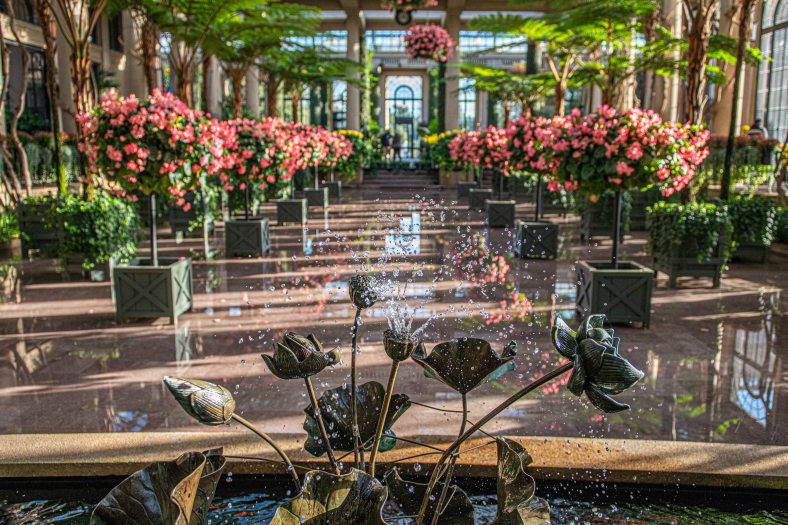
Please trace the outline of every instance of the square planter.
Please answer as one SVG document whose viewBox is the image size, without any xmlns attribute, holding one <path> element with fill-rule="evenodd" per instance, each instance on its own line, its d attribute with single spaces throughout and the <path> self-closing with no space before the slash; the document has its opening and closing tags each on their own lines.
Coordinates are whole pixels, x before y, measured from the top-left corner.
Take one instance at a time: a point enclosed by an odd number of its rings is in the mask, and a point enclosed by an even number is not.
<svg viewBox="0 0 788 525">
<path fill-rule="evenodd" d="M 56 253 L 64 234 L 64 228 L 60 224 L 54 230 L 43 223 L 50 205 L 46 204 L 39 204 L 21 203 L 18 208 L 18 217 L 20 229 L 21 252 L 23 259 L 29 259 L 31 250 L 38 250 L 45 254 Z"/>
<path fill-rule="evenodd" d="M 456 188 L 464 176 L 463 172 L 459 170 L 454 170 L 443 168 L 439 168 L 439 176 L 440 186 L 446 188 Z"/>
<path fill-rule="evenodd" d="M 515 251 L 521 258 L 530 259 L 553 259 L 557 257 L 558 249 L 558 225 L 550 222 L 523 222 L 518 224 L 518 227 L 515 232 Z"/>
<path fill-rule="evenodd" d="M 127 264 L 116 266 L 113 271 L 113 285 L 116 307 L 116 318 L 118 322 L 134 318 L 149 318 L 168 317 L 173 324 L 181 314 L 190 310 L 192 306 L 192 266 L 191 259 L 160 258 L 158 267 L 150 266 L 150 260 L 134 259 Z"/>
<path fill-rule="evenodd" d="M 668 286 L 676 289 L 678 277 L 705 277 L 712 278 L 712 287 L 717 289 L 720 285 L 725 259 L 722 254 L 724 249 L 723 243 L 718 243 L 713 256 L 700 262 L 693 256 L 685 256 L 693 252 L 680 245 L 672 247 L 669 253 L 654 254 L 654 270 L 666 273 L 669 278 Z"/>
<path fill-rule="evenodd" d="M 301 224 L 306 224 L 308 213 L 307 199 L 287 199 L 277 201 L 277 221 L 279 225 L 282 225 L 290 223 Z"/>
<path fill-rule="evenodd" d="M 515 223 L 515 201 L 511 200 L 499 201 L 487 200 L 488 227 L 513 227 Z"/>
<path fill-rule="evenodd" d="M 591 314 L 605 314 L 610 323 L 641 323 L 644 328 L 649 327 L 651 302 L 654 274 L 652 270 L 632 261 L 620 261 L 617 269 L 608 261 L 578 261 L 577 266 L 577 287 L 576 312 L 582 317 Z"/>
<path fill-rule="evenodd" d="M 270 235 L 269 222 L 267 218 L 260 219 L 240 220 L 232 220 L 225 223 L 225 257 L 260 257 L 266 254 L 270 251 Z"/>
<path fill-rule="evenodd" d="M 342 181 L 330 181 L 325 183 L 324 183 L 322 187 L 327 188 L 329 198 L 333 200 L 335 199 L 337 200 L 341 199 L 342 193 Z"/>
<path fill-rule="evenodd" d="M 471 188 L 468 195 L 469 201 L 469 209 L 472 210 L 482 211 L 486 209 L 486 201 L 492 199 L 493 193 L 492 189 Z"/>
<path fill-rule="evenodd" d="M 319 207 L 324 208 L 328 207 L 329 201 L 328 188 L 324 187 L 319 189 L 305 189 L 303 193 L 306 200 L 309 206 L 315 206 Z"/>
<path fill-rule="evenodd" d="M 768 260 L 771 250 L 771 246 L 765 246 L 762 244 L 745 244 L 741 243 L 737 245 L 735 250 L 732 255 L 733 259 L 738 261 L 745 262 L 764 263 Z"/>
<path fill-rule="evenodd" d="M 463 198 L 468 198 L 470 190 L 478 188 L 478 183 L 471 181 L 458 181 L 457 185 L 458 193 L 458 198 L 462 199 Z"/>
</svg>

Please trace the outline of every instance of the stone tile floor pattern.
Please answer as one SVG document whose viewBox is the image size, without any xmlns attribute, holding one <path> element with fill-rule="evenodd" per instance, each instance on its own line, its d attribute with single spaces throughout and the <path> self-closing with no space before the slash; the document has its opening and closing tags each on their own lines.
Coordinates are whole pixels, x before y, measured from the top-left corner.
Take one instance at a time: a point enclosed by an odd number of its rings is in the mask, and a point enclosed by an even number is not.
<svg viewBox="0 0 788 525">
<path fill-rule="evenodd" d="M 110 283 L 62 279 L 47 260 L 26 261 L 16 294 L 0 310 L 0 433 L 206 431 L 182 412 L 160 383 L 163 375 L 193 377 L 221 383 L 235 393 L 240 413 L 271 433 L 300 433 L 307 400 L 300 381 L 280 381 L 269 373 L 261 358 L 287 330 L 318 336 L 327 346 L 340 345 L 347 356 L 342 364 L 316 378 L 319 392 L 349 382 L 350 327 L 354 311 L 347 297 L 347 279 L 363 268 L 407 283 L 405 298 L 417 310 L 415 326 L 433 317 L 424 334 L 427 350 L 440 340 L 467 335 L 488 338 L 498 352 L 509 339 L 518 341 L 517 369 L 469 395 L 471 419 L 477 418 L 535 375 L 559 361 L 549 339 L 548 320 L 554 311 L 571 320 L 575 293 L 574 260 L 608 258 L 610 239 L 579 242 L 578 217 L 549 217 L 561 224 L 560 258 L 556 261 L 522 260 L 512 257 L 512 231 L 485 228 L 483 214 L 467 211 L 465 202 L 457 203 L 453 191 L 430 191 L 428 196 L 369 191 L 346 191 L 343 201 L 320 213 L 312 209 L 307 227 L 272 225 L 272 252 L 261 259 L 203 260 L 201 238 L 189 238 L 178 244 L 164 229 L 160 242 L 161 256 L 198 254 L 194 262 L 194 308 L 173 327 L 163 319 L 115 324 Z M 622 352 L 647 374 L 642 384 L 619 398 L 633 406 L 630 412 L 605 416 L 555 383 L 506 411 L 486 430 L 521 435 L 708 441 L 788 445 L 788 378 L 784 291 L 788 278 L 788 246 L 777 244 L 767 264 L 731 264 L 719 289 L 712 289 L 710 279 L 683 279 L 679 290 L 668 289 L 663 274 L 654 293 L 652 328 L 617 327 Z M 506 256 L 510 267 L 505 284 L 474 284 L 457 264 L 457 248 L 478 231 L 487 237 L 494 252 Z M 389 362 L 382 350 L 382 331 L 387 327 L 384 304 L 365 312 L 361 329 L 360 381 L 387 382 Z M 456 410 L 461 402 L 456 393 L 424 375 L 416 363 L 403 363 L 396 388 L 419 403 Z M 454 435 L 460 422 L 458 415 L 414 405 L 394 427 L 399 435 Z M 649 264 L 644 231 L 627 234 L 623 250 L 630 259 Z M 210 240 L 214 249 L 223 247 L 223 231 L 220 225 Z M 531 218 L 531 204 L 523 203 L 516 208 L 519 219 Z M 517 293 L 529 298 L 530 311 L 512 302 Z M 266 204 L 262 213 L 274 220 L 274 207 Z"/>
</svg>

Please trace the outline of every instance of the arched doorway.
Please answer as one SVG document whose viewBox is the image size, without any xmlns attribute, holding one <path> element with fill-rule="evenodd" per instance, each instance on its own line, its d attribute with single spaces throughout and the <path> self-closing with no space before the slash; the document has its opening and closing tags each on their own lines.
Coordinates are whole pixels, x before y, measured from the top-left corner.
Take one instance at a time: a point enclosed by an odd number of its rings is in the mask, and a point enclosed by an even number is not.
<svg viewBox="0 0 788 525">
<path fill-rule="evenodd" d="M 386 78 L 385 93 L 385 127 L 391 131 L 392 135 L 399 133 L 402 138 L 402 148 L 401 152 L 403 157 L 412 159 L 418 157 L 419 147 L 418 129 L 422 116 L 423 92 L 423 80 L 421 76 L 391 76 Z"/>
</svg>

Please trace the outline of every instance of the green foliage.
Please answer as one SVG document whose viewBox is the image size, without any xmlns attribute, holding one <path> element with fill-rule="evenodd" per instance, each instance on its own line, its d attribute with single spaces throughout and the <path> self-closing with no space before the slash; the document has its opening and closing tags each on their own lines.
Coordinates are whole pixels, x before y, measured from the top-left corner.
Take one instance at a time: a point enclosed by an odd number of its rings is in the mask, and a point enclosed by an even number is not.
<svg viewBox="0 0 788 525">
<path fill-rule="evenodd" d="M 32 135 L 20 134 L 27 156 L 29 169 L 34 185 L 54 184 L 57 180 L 54 159 L 54 135 L 50 132 L 42 132 Z M 72 181 L 81 179 L 81 172 L 80 159 L 75 140 L 71 138 L 65 138 L 62 144 L 61 153 L 61 162 L 65 175 L 66 181 Z"/>
<path fill-rule="evenodd" d="M 342 130 L 338 132 L 353 144 L 353 153 L 349 158 L 339 160 L 334 168 L 335 172 L 339 179 L 345 182 L 351 182 L 357 177 L 357 168 L 367 166 L 373 157 L 374 153 L 372 142 L 362 133 L 352 130 Z"/>
<path fill-rule="evenodd" d="M 788 243 L 788 208 L 781 207 L 777 209 L 776 224 L 775 239 L 779 242 L 784 243 Z"/>
<path fill-rule="evenodd" d="M 661 201 L 648 208 L 649 249 L 652 254 L 669 256 L 675 248 L 680 248 L 682 256 L 695 255 L 698 261 L 703 261 L 712 257 L 722 235 L 728 236 L 730 229 L 730 218 L 727 207 L 719 204 L 703 203 L 678 204 Z"/>
<path fill-rule="evenodd" d="M 733 232 L 733 243 L 740 244 L 770 246 L 774 238 L 776 208 L 773 202 L 767 199 L 738 196 L 731 201 L 728 206 Z"/>
<path fill-rule="evenodd" d="M 86 200 L 82 196 L 72 195 L 61 197 L 37 197 L 26 200 L 27 204 L 45 204 L 43 221 L 50 229 L 63 228 L 63 236 L 48 255 L 63 260 L 69 257 L 84 257 L 83 266 L 87 270 L 106 262 L 114 256 L 123 261 L 130 259 L 136 251 L 135 237 L 139 227 L 138 216 L 133 205 L 123 199 L 98 191 L 91 200 Z"/>
<path fill-rule="evenodd" d="M 18 216 L 16 210 L 12 209 L 7 209 L 0 212 L 0 243 L 4 243 L 12 239 L 19 237 L 20 232 L 19 229 Z"/>
</svg>

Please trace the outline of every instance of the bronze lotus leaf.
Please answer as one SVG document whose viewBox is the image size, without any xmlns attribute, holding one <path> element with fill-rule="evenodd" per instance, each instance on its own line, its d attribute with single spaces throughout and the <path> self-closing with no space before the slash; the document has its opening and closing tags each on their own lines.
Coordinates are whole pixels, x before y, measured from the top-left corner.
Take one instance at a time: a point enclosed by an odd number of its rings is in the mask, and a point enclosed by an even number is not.
<svg viewBox="0 0 788 525">
<path fill-rule="evenodd" d="M 232 395 L 226 388 L 209 382 L 193 379 L 183 379 L 171 377 L 165 377 L 163 381 L 178 402 L 188 414 L 201 423 L 208 425 L 221 425 L 229 422 L 235 410 L 236 405 Z"/>
<path fill-rule="evenodd" d="M 550 522 L 550 511 L 548 502 L 535 496 L 535 481 L 526 471 L 527 467 L 532 463 L 532 459 L 524 447 L 515 441 L 505 438 L 497 438 L 498 471 L 497 482 L 497 496 L 498 504 L 496 525 L 541 525 Z"/>
<path fill-rule="evenodd" d="M 386 525 L 381 513 L 387 497 L 387 490 L 376 478 L 356 469 L 352 469 L 349 473 L 339 476 L 316 470 L 307 473 L 304 478 L 302 493 L 279 507 L 269 525 L 303 525 L 307 524 L 322 525 Z"/>
<path fill-rule="evenodd" d="M 353 450 L 351 395 L 350 385 L 325 391 L 317 401 L 328 433 L 331 446 L 336 451 L 348 451 Z M 385 395 L 385 388 L 379 383 L 373 381 L 357 386 L 357 402 L 359 429 L 361 441 L 371 448 Z M 396 438 L 391 428 L 396 421 L 411 405 L 408 396 L 400 394 L 393 394 L 387 415 L 379 450 L 383 452 L 393 449 L 396 444 Z M 314 417 L 314 407 L 310 404 L 305 410 L 306 416 L 303 426 L 308 435 L 304 446 L 307 451 L 315 456 L 320 456 L 326 452 L 326 446 L 322 438 L 317 421 Z"/>
<path fill-rule="evenodd" d="M 351 300 L 356 307 L 361 309 L 371 307 L 377 302 L 379 298 L 374 288 L 373 281 L 368 275 L 357 275 L 352 277 L 349 282 L 349 295 Z"/>
<path fill-rule="evenodd" d="M 516 365 L 513 360 L 516 354 L 516 342 L 512 341 L 505 347 L 503 352 L 500 356 L 493 350 L 489 342 L 482 339 L 472 338 L 461 338 L 441 343 L 434 347 L 428 357 L 422 348 L 413 355 L 413 360 L 423 367 L 427 376 L 435 378 L 464 395 L 471 391 L 483 382 L 496 379 L 507 372 L 514 369 Z"/>
<path fill-rule="evenodd" d="M 573 361 L 573 369 L 567 388 L 578 397 L 584 392 L 593 405 L 607 413 L 617 412 L 629 409 L 629 405 L 618 402 L 609 396 L 621 393 L 638 382 L 645 375 L 618 353 L 619 338 L 614 337 L 613 330 L 603 329 L 605 315 L 590 315 L 582 323 L 577 332 L 573 331 L 563 320 L 557 317 L 552 332 L 553 344 L 561 355 Z"/>
<path fill-rule="evenodd" d="M 413 338 L 408 334 L 399 334 L 389 329 L 384 332 L 384 348 L 385 352 L 390 359 L 399 362 L 406 360 L 418 350 L 422 353 L 426 352 L 421 342 Z"/>
<path fill-rule="evenodd" d="M 336 364 L 340 359 L 339 353 L 336 349 L 329 352 L 323 352 L 321 344 L 315 336 L 310 334 L 306 337 L 289 332 L 283 338 L 282 343 L 276 343 L 274 355 L 270 356 L 262 354 L 263 359 L 272 373 L 282 379 L 303 379 L 316 374 L 320 372 L 328 366 Z"/>
<path fill-rule="evenodd" d="M 384 480 L 391 499 L 403 514 L 409 516 L 417 515 L 428 484 L 402 480 L 397 469 L 393 468 L 386 475 Z M 465 492 L 455 485 L 449 485 L 446 498 L 443 505 L 444 510 L 437 521 L 437 525 L 474 525 L 474 511 L 471 501 Z M 439 498 L 445 483 L 438 483 L 431 494 L 435 496 L 430 499 L 425 515 L 424 523 L 431 524 Z"/>
<path fill-rule="evenodd" d="M 201 525 L 208 522 L 206 518 L 209 505 L 212 500 L 226 462 L 219 449 L 203 453 L 193 452 L 185 453 L 174 461 L 154 463 L 128 477 L 112 490 L 94 509 L 90 521 L 91 525 L 144 524 L 180 524 Z"/>
</svg>

